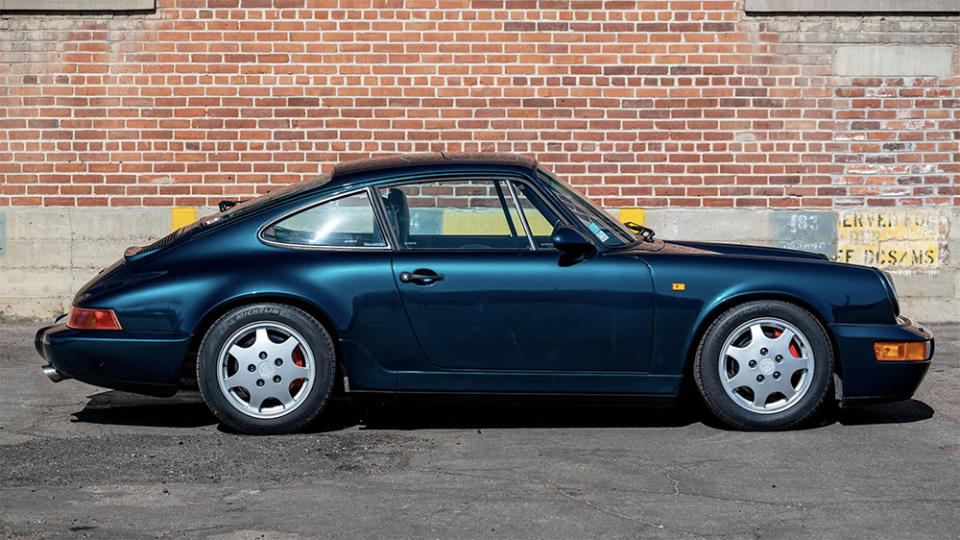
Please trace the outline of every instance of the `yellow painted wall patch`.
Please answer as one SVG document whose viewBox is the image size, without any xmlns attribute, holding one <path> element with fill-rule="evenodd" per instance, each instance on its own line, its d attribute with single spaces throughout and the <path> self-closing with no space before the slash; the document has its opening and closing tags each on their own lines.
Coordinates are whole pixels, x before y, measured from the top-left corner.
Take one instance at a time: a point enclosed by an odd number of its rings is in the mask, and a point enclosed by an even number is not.
<svg viewBox="0 0 960 540">
<path fill-rule="evenodd" d="M 840 212 L 838 216 L 837 233 L 837 261 L 890 268 L 934 268 L 941 264 L 940 244 L 945 240 L 946 220 L 936 209 L 897 210 L 853 210 Z"/>
<path fill-rule="evenodd" d="M 171 216 L 172 230 L 175 231 L 196 221 L 196 209 L 192 207 L 176 207 L 171 209 Z"/>
<path fill-rule="evenodd" d="M 622 223 L 631 222 L 635 223 L 639 225 L 644 225 L 644 208 L 623 208 L 619 210 L 618 218 Z"/>
<path fill-rule="evenodd" d="M 442 235 L 509 235 L 510 231 L 501 207 L 466 210 L 462 209 L 442 209 Z M 538 211 L 525 211 L 524 214 L 527 219 L 532 234 L 536 236 L 549 236 L 554 228 Z M 516 210 L 511 208 L 510 213 L 515 230 L 522 236 L 524 232 L 521 219 Z"/>
<path fill-rule="evenodd" d="M 672 283 L 672 290 L 675 291 L 685 291 L 686 287 L 685 283 L 681 282 L 676 282 Z"/>
<path fill-rule="evenodd" d="M 463 209 L 444 209 L 442 213 L 442 235 L 472 235 L 476 234 L 497 235 L 509 235 L 510 233 L 503 211 L 499 208 L 486 208 L 469 210 Z M 520 220 L 515 218 L 515 227 L 520 227 Z"/>
</svg>

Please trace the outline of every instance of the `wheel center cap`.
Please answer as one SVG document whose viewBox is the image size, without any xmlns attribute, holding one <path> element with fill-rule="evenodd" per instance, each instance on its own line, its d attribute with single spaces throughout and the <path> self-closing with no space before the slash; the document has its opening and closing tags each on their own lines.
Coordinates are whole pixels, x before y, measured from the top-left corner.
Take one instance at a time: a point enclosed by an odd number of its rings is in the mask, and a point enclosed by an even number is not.
<svg viewBox="0 0 960 540">
<path fill-rule="evenodd" d="M 775 363 L 772 359 L 768 358 L 763 358 L 759 363 L 759 367 L 760 371 L 764 374 L 769 374 L 775 370 Z"/>
<path fill-rule="evenodd" d="M 273 375 L 275 371 L 275 367 L 272 363 L 264 361 L 258 365 L 258 373 L 260 376 L 265 378 Z"/>
</svg>

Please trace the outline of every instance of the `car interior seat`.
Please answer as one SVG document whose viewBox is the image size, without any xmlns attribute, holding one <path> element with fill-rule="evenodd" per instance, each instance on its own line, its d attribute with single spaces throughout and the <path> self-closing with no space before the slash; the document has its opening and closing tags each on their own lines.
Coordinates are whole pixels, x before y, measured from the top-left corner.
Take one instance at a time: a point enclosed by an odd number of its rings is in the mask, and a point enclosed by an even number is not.
<svg viewBox="0 0 960 540">
<path fill-rule="evenodd" d="M 394 188 L 390 188 L 384 200 L 385 207 L 392 226 L 398 236 L 398 240 L 401 245 L 405 245 L 409 236 L 409 209 L 406 195 L 402 189 Z"/>
</svg>

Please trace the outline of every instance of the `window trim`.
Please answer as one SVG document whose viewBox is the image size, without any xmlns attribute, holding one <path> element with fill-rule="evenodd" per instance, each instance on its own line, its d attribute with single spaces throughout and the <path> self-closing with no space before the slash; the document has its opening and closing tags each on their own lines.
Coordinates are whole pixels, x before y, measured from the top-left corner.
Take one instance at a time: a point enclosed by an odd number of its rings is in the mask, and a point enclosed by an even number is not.
<svg viewBox="0 0 960 540">
<path fill-rule="evenodd" d="M 564 221 L 564 225 L 568 225 L 566 216 L 561 212 L 557 211 L 554 204 L 541 193 L 535 184 L 529 178 L 519 175 L 491 173 L 463 173 L 459 172 L 451 175 L 443 175 L 424 177 L 410 177 L 377 183 L 370 188 L 375 191 L 384 188 L 406 185 L 421 184 L 435 182 L 448 182 L 470 180 L 485 180 L 492 181 L 499 180 L 506 183 L 512 192 L 514 182 L 519 182 L 531 187 L 540 198 L 544 202 L 551 208 L 558 217 Z M 388 222 L 387 228 L 390 232 L 391 241 L 395 241 L 397 251 L 408 252 L 438 253 L 442 252 L 453 253 L 549 253 L 553 251 L 538 248 L 530 232 L 525 228 L 529 245 L 525 248 L 511 248 L 481 249 L 477 248 L 461 249 L 437 248 L 422 248 L 402 246 L 391 226 Z M 386 210 L 382 206 L 382 198 L 378 192 L 374 202 L 385 215 Z M 515 209 L 525 222 L 522 207 L 515 205 Z"/>
<path fill-rule="evenodd" d="M 527 236 L 531 251 L 537 251 L 538 249 L 530 227 L 526 218 L 524 210 L 517 196 L 513 181 L 507 180 L 506 183 L 514 205 L 526 235 Z"/>
<path fill-rule="evenodd" d="M 515 182 L 521 183 L 532 190 L 533 194 L 559 219 L 558 224 L 553 225 L 555 229 L 560 225 L 580 230 L 580 225 L 571 221 L 568 215 L 558 207 L 550 197 L 545 195 L 543 191 L 535 181 L 524 178 Z M 536 250 L 540 252 L 555 253 L 559 251 L 555 248 L 545 248 L 537 247 Z M 593 237 L 588 235 L 587 239 L 591 241 L 596 245 L 596 241 Z M 519 203 L 519 195 L 518 198 L 518 204 L 523 214 L 522 203 Z M 541 212 L 534 203 L 534 209 L 539 213 Z M 533 236 L 531 229 L 531 239 Z M 529 199 L 531 197 L 524 195 Z M 525 212 L 524 219 L 526 220 Z"/>
<path fill-rule="evenodd" d="M 383 234 L 383 231 L 390 229 L 384 227 L 384 218 L 381 214 L 372 193 L 372 187 L 364 187 L 343 192 L 339 192 L 305 204 L 283 213 L 279 216 L 268 221 L 257 230 L 257 237 L 260 242 L 269 246 L 317 251 L 334 251 L 393 252 L 394 248 L 392 234 Z M 333 246 L 298 244 L 294 244 L 269 240 L 263 236 L 263 232 L 267 229 L 281 221 L 296 214 L 307 211 L 320 205 L 340 199 L 357 195 L 361 193 L 365 194 L 373 212 L 378 227 L 379 227 L 386 246 Z"/>
<path fill-rule="evenodd" d="M 502 184 L 510 185 L 507 181 L 502 182 L 498 181 L 494 181 L 494 188 L 501 206 L 501 211 L 502 211 L 509 229 L 512 237 L 519 237 L 514 221 L 510 213 L 510 208 L 504 195 L 504 187 Z"/>
<path fill-rule="evenodd" d="M 530 188 L 539 199 L 543 203 L 557 216 L 563 226 L 576 228 L 578 225 L 573 224 L 565 213 L 553 202 L 549 196 L 545 196 L 544 191 L 538 186 L 536 181 L 524 176 L 519 176 L 510 181 L 520 183 Z M 546 249 L 536 248 L 537 252 L 554 253 L 558 251 L 555 249 Z M 518 206 L 523 219 L 526 220 L 522 205 L 519 204 L 519 196 L 518 199 Z M 530 236 L 533 241 L 532 230 Z M 554 225 L 555 229 L 558 226 Z"/>
</svg>

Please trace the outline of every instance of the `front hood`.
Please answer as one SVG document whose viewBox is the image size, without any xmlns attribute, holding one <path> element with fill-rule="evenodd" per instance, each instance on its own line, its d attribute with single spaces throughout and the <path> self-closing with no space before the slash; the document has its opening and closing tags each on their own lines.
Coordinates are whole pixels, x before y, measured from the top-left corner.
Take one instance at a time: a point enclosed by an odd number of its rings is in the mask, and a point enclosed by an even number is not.
<svg viewBox="0 0 960 540">
<path fill-rule="evenodd" d="M 767 257 L 824 260 L 830 260 L 826 255 L 796 250 L 757 246 L 743 245 L 722 243 L 704 242 L 682 241 L 667 242 L 666 243 L 726 255 L 756 257 Z"/>
</svg>

